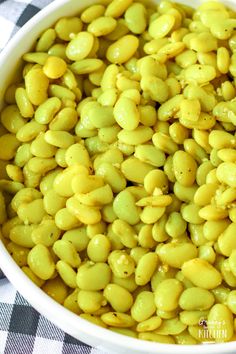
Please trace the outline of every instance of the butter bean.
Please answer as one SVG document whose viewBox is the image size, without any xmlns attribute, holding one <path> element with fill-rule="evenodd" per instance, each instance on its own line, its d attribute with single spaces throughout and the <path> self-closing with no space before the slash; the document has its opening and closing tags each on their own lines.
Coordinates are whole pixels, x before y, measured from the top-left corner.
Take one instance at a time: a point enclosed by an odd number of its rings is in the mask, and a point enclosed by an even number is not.
<svg viewBox="0 0 236 354">
<path fill-rule="evenodd" d="M 17 138 L 14 134 L 5 134 L 0 137 L 0 146 L 4 147 L 4 149 L 1 149 L 0 154 L 0 159 L 5 160 L 11 160 L 15 155 L 16 151 L 20 144 L 19 140 Z"/>
<path fill-rule="evenodd" d="M 41 124 L 48 124 L 53 118 L 56 113 L 57 113 L 61 106 L 61 101 L 56 97 L 51 97 L 44 102 L 36 109 L 35 114 L 35 121 Z"/>
<path fill-rule="evenodd" d="M 86 313 L 93 313 L 99 310 L 106 302 L 101 292 L 96 291 L 80 290 L 78 294 L 78 298 L 77 299 L 79 307 Z"/>
<path fill-rule="evenodd" d="M 186 277 L 195 285 L 200 287 L 204 289 L 212 289 L 216 287 L 221 284 L 222 278 L 221 274 L 210 264 L 206 261 L 202 259 L 196 258 L 195 258 L 184 263 L 182 267 L 182 271 L 185 277 Z M 199 274 L 201 274 L 201 277 L 199 277 Z"/>
<path fill-rule="evenodd" d="M 134 156 L 138 158 L 140 160 L 156 167 L 160 167 L 164 165 L 165 161 L 165 155 L 162 151 L 151 145 L 145 144 L 147 145 L 142 144 L 144 145 L 140 145 L 136 146 Z"/>
<path fill-rule="evenodd" d="M 197 254 L 198 254 L 196 246 L 190 243 L 182 242 L 181 243 L 175 242 L 171 242 L 173 243 L 164 244 L 157 252 L 160 259 L 163 263 L 175 268 L 181 268 L 184 263 L 189 260 L 196 258 Z"/>
<path fill-rule="evenodd" d="M 88 32 L 79 32 L 69 43 L 66 49 L 66 53 L 67 57 L 71 60 L 78 61 L 87 57 L 91 50 L 93 46 L 94 40 L 94 38 L 92 34 Z"/>
<path fill-rule="evenodd" d="M 121 64 L 129 60 L 135 53 L 138 47 L 139 43 L 139 41 L 135 36 L 131 35 L 126 35 L 121 38 L 109 46 L 106 55 L 107 59 L 112 63 L 119 64 Z"/>
<path fill-rule="evenodd" d="M 211 334 L 213 338 L 215 338 L 216 342 L 222 342 L 227 341 L 231 339 L 233 335 L 233 318 L 232 314 L 226 306 L 222 304 L 215 304 L 211 309 L 208 316 L 208 320 L 209 324 L 208 329 Z M 215 333 L 216 329 L 221 331 L 221 333 L 224 333 L 224 337 L 217 338 L 216 331 Z"/>
<path fill-rule="evenodd" d="M 31 144 L 30 147 L 30 151 L 32 154 L 33 155 L 40 158 L 50 158 L 54 156 L 57 150 L 55 149 L 57 148 L 47 143 L 44 138 L 45 136 L 45 134 L 43 133 L 39 133 L 39 134 L 36 138 Z"/>
<path fill-rule="evenodd" d="M 150 95 L 151 99 L 157 102 L 162 103 L 166 101 L 167 101 L 169 95 L 168 88 L 167 84 L 161 79 L 153 75 L 146 75 L 142 77 L 140 84 L 143 91 L 146 92 Z"/>
<path fill-rule="evenodd" d="M 167 279 L 165 280 L 164 280 L 156 287 L 154 295 L 155 297 L 155 303 L 158 309 L 165 311 L 171 311 L 175 310 L 178 306 L 178 304 L 179 298 L 183 290 L 183 288 L 182 283 L 175 279 Z"/>
<path fill-rule="evenodd" d="M 198 288 L 196 287 L 191 287 L 193 288 L 186 289 L 181 295 L 179 301 L 180 306 L 182 309 L 190 311 L 195 310 L 205 310 L 211 308 L 214 303 L 214 297 L 211 292 L 205 289 Z"/>
<path fill-rule="evenodd" d="M 50 84 L 49 86 L 49 90 L 48 90 L 50 98 L 51 97 L 56 97 L 63 101 L 68 100 L 74 101 L 76 98 L 76 96 L 74 92 L 66 87 L 60 85 L 54 84 Z"/>
<path fill-rule="evenodd" d="M 149 27 L 149 33 L 151 36 L 152 37 L 156 39 L 165 37 L 171 30 L 173 27 L 175 23 L 175 18 L 173 15 L 167 14 L 163 14 L 165 15 L 162 15 L 153 21 L 151 23 Z"/>
<path fill-rule="evenodd" d="M 47 91 L 49 84 L 49 80 L 43 72 L 43 70 L 39 68 L 40 69 L 33 69 L 29 71 L 25 77 L 25 81 L 26 91 L 30 101 L 34 105 L 38 106 L 42 103 L 47 99 Z"/>
<path fill-rule="evenodd" d="M 52 246 L 55 241 L 60 237 L 61 232 L 58 228 L 53 220 L 47 219 L 41 222 L 36 228 L 33 228 L 31 235 L 32 241 L 36 244 L 42 244 L 46 246 L 47 247 Z"/>
<path fill-rule="evenodd" d="M 224 231 L 219 237 L 218 242 L 219 247 L 222 254 L 229 257 L 233 249 L 234 250 L 236 247 L 236 245 L 234 245 L 234 236 L 236 228 L 236 224 L 235 223 L 231 223 Z"/>
<path fill-rule="evenodd" d="M 115 276 L 119 278 L 124 278 L 124 279 L 129 277 L 133 274 L 135 269 L 135 265 L 134 261 L 131 256 L 126 253 L 125 251 L 119 250 L 115 250 L 110 253 L 108 259 L 108 263 L 114 275 Z"/>
<path fill-rule="evenodd" d="M 38 244 L 31 249 L 28 255 L 28 264 L 33 273 L 41 279 L 44 280 L 50 279 L 54 273 L 55 269 L 55 265 L 53 261 L 52 257 L 47 247 L 41 244 Z"/>
<path fill-rule="evenodd" d="M 106 262 L 110 251 L 111 249 L 111 245 L 109 240 L 106 236 L 99 234 L 97 234 L 91 239 L 87 246 L 87 250 L 88 256 L 93 262 Z"/>
<path fill-rule="evenodd" d="M 81 222 L 87 224 L 94 224 L 98 223 L 101 219 L 101 214 L 99 210 L 95 207 L 89 206 L 82 204 L 79 200 L 74 197 L 72 197 L 68 199 L 66 203 L 66 207 L 67 207 L 69 212 L 73 215 Z"/>
<path fill-rule="evenodd" d="M 55 215 L 55 222 L 58 228 L 65 231 L 73 229 L 81 225 L 81 224 L 77 218 L 69 212 L 67 208 L 61 208 Z"/>
<path fill-rule="evenodd" d="M 158 262 L 158 257 L 155 253 L 151 252 L 148 253 L 142 256 L 138 263 L 137 267 L 135 271 L 135 278 L 136 284 L 141 285 L 146 285 L 150 280 L 152 276 L 156 269 Z"/>
<path fill-rule="evenodd" d="M 129 29 L 132 33 L 139 34 L 143 33 L 145 30 L 147 23 L 146 13 L 146 9 L 143 4 L 138 3 L 134 3 L 126 10 L 125 15 L 125 20 Z"/>
<path fill-rule="evenodd" d="M 16 89 L 15 96 L 16 102 L 22 116 L 22 117 L 27 118 L 32 118 L 34 114 L 34 110 L 33 106 L 30 101 L 28 97 L 25 89 L 21 87 L 20 87 Z"/>
<path fill-rule="evenodd" d="M 124 288 L 119 285 L 110 283 L 105 288 L 103 293 L 105 298 L 110 304 L 114 310 L 123 313 L 123 312 L 127 312 L 131 307 L 133 303 L 133 298 L 131 294 Z"/>
<path fill-rule="evenodd" d="M 131 309 L 131 315 L 134 320 L 138 322 L 141 322 L 146 320 L 152 316 L 156 310 L 156 307 L 154 301 L 154 296 L 152 292 L 146 291 L 141 291 L 136 298 L 134 303 Z"/>
<path fill-rule="evenodd" d="M 48 130 L 45 134 L 45 140 L 47 143 L 60 148 L 67 148 L 73 144 L 74 142 L 74 137 L 69 133 L 65 131 L 58 131 Z"/>
<path fill-rule="evenodd" d="M 46 125 L 42 124 L 40 124 L 33 119 L 32 120 L 19 129 L 16 135 L 16 138 L 21 142 L 28 142 L 32 140 L 37 137 L 38 134 L 42 132 L 45 132 L 46 128 Z M 0 139 L 4 137 L 0 137 L 0 138 Z"/>
<path fill-rule="evenodd" d="M 113 222 L 112 227 L 112 229 L 114 233 L 118 235 L 122 243 L 125 246 L 129 248 L 132 248 L 136 246 L 137 244 L 137 237 L 134 230 L 133 229 L 128 223 L 122 220 L 117 219 Z"/>
<path fill-rule="evenodd" d="M 69 41 L 71 37 L 71 34 L 75 34 L 80 32 L 82 28 L 82 24 L 81 20 L 77 17 L 62 17 L 62 18 L 58 20 L 55 26 L 55 30 L 58 37 L 63 40 L 65 41 Z"/>
<path fill-rule="evenodd" d="M 53 131 L 69 131 L 74 128 L 77 122 L 78 118 L 77 112 L 73 108 L 69 107 L 65 107 L 56 115 L 50 123 L 49 125 L 49 129 Z"/>
<path fill-rule="evenodd" d="M 79 254 L 76 251 L 75 247 L 69 241 L 65 240 L 57 240 L 53 245 L 53 250 L 56 255 L 63 261 L 67 263 L 72 267 L 77 269 L 81 262 Z"/>
<path fill-rule="evenodd" d="M 199 210 L 199 214 L 200 218 L 211 221 L 223 220 L 224 219 L 228 216 L 228 211 L 221 208 L 217 207 L 213 205 L 207 205 Z"/>
<path fill-rule="evenodd" d="M 117 23 L 115 19 L 111 17 L 106 16 L 106 17 L 101 16 L 93 20 L 88 26 L 87 30 L 95 36 L 98 37 L 107 35 L 113 31 L 116 27 Z"/>
<path fill-rule="evenodd" d="M 81 14 L 81 20 L 85 23 L 89 23 L 96 19 L 97 18 L 103 15 L 105 11 L 105 7 L 103 5 L 95 4 L 97 5 L 92 5 L 85 9 Z"/>
<path fill-rule="evenodd" d="M 102 290 L 103 289 L 109 284 L 111 275 L 111 271 L 109 267 L 106 263 L 98 263 L 94 264 L 93 262 L 88 261 L 80 266 L 78 269 L 76 280 L 77 284 L 78 287 L 83 290 L 94 291 Z"/>
<path fill-rule="evenodd" d="M 56 162 L 54 158 L 46 158 L 34 157 L 29 160 L 27 165 L 30 171 L 36 174 L 45 175 L 48 171 L 52 170 L 57 166 Z"/>
<path fill-rule="evenodd" d="M 190 83 L 194 81 L 195 81 L 199 84 L 202 84 L 207 83 L 212 80 L 216 77 L 216 73 L 215 68 L 209 65 L 206 65 L 194 64 L 185 69 L 185 77 L 186 81 Z"/>
<path fill-rule="evenodd" d="M 85 166 L 86 168 L 91 169 L 91 162 L 89 156 L 89 155 L 86 149 L 82 144 L 77 143 L 72 145 L 66 150 L 65 157 L 65 161 L 68 166 L 79 165 Z"/>
<path fill-rule="evenodd" d="M 19 217 L 24 223 L 29 224 L 29 223 L 36 224 L 41 222 L 46 213 L 43 206 L 43 200 L 41 199 L 36 199 L 29 203 L 22 203 L 19 207 L 17 211 L 17 213 Z"/>
<path fill-rule="evenodd" d="M 47 280 L 47 282 L 42 286 L 42 290 L 53 299 L 58 302 L 58 303 L 63 304 L 65 300 L 68 295 L 68 289 L 66 285 L 60 278 L 61 277 L 55 277 L 57 278 Z"/>
<path fill-rule="evenodd" d="M 131 99 L 124 97 L 123 97 L 119 99 L 115 105 L 114 110 L 114 117 L 119 126 L 120 126 L 124 129 L 129 130 L 134 130 L 138 126 L 140 118 L 139 112 L 135 104 Z"/>
<path fill-rule="evenodd" d="M 139 209 L 135 204 L 135 199 L 131 193 L 126 189 L 117 194 L 117 195 L 114 200 L 113 205 L 114 211 L 118 218 L 126 222 L 131 225 L 133 225 L 139 222 L 140 218 L 139 213 Z"/>
<path fill-rule="evenodd" d="M 171 138 L 171 137 L 163 133 L 159 132 L 158 132 L 154 134 L 152 138 L 153 142 L 154 145 L 159 149 L 163 151 L 168 154 L 172 154 L 176 152 L 178 150 L 178 146 Z"/>
<path fill-rule="evenodd" d="M 1 113 L 1 122 L 4 127 L 11 133 L 16 134 L 19 129 L 23 127 L 26 122 L 25 121 L 20 113 L 20 112 L 17 106 L 15 105 L 9 105 L 4 108 Z"/>
<path fill-rule="evenodd" d="M 118 312 L 107 312 L 101 316 L 102 321 L 106 324 L 110 326 L 118 327 L 122 327 L 127 328 L 134 326 L 135 322 L 130 315 Z"/>
</svg>

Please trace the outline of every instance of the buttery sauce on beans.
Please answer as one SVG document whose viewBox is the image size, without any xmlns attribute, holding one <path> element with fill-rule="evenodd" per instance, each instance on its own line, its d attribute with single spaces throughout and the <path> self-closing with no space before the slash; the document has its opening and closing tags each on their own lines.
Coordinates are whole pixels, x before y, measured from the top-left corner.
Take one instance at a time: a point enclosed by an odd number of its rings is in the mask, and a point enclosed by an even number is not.
<svg viewBox="0 0 236 354">
<path fill-rule="evenodd" d="M 0 237 L 15 261 L 32 281 L 55 300 L 82 318 L 115 332 L 144 340 L 173 344 L 198 344 L 205 341 L 222 342 L 235 340 L 236 324 L 236 115 L 236 31 L 236 13 L 219 2 L 205 2 L 196 9 L 166 0 L 149 7 L 135 0 L 113 0 L 106 6 L 97 4 L 84 9 L 81 14 L 59 19 L 55 25 L 42 33 L 32 51 L 23 55 L 24 66 L 19 81 L 10 85 L 5 92 L 5 103 L 0 115 Z"/>
</svg>

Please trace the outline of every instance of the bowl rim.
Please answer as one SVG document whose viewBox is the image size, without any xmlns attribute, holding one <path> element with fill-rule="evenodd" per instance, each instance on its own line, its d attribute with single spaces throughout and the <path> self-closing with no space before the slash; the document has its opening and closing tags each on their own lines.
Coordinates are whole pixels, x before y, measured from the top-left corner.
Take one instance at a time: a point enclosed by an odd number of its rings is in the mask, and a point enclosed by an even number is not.
<svg viewBox="0 0 236 354">
<path fill-rule="evenodd" d="M 16 289 L 24 296 L 26 300 L 44 316 L 57 326 L 67 333 L 73 336 L 72 331 L 68 330 L 73 322 L 73 328 L 83 332 L 87 337 L 91 336 L 96 339 L 105 342 L 104 347 L 106 351 L 106 343 L 116 348 L 135 350 L 139 353 L 168 354 L 174 351 L 178 354 L 187 354 L 197 352 L 200 354 L 215 354 L 232 353 L 236 347 L 235 341 L 225 343 L 202 345 L 189 345 L 167 344 L 146 341 L 122 335 L 98 326 L 78 316 L 59 304 L 45 293 L 29 279 L 8 253 L 2 241 L 0 239 L 0 266 L 4 273 Z M 69 3 L 73 5 L 77 0 L 56 0 L 45 7 L 29 20 L 14 36 L 8 43 L 0 54 L 0 67 L 4 69 L 5 63 L 13 62 L 11 56 L 11 52 L 22 42 L 29 32 L 33 30 L 36 25 L 55 10 Z M 74 4 L 78 8 L 87 7 L 88 3 L 81 6 Z M 60 325 L 60 317 L 64 318 Z M 182 1 L 178 0 L 179 2 L 186 3 L 186 0 Z M 92 3 L 99 3 L 99 0 L 97 0 Z M 43 27 L 45 30 L 48 26 L 44 25 Z"/>
</svg>

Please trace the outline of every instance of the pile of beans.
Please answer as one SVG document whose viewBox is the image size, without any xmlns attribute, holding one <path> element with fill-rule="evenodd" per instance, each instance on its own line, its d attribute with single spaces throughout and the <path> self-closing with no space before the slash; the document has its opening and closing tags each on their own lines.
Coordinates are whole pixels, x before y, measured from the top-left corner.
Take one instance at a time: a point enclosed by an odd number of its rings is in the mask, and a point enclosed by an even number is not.
<svg viewBox="0 0 236 354">
<path fill-rule="evenodd" d="M 157 6 L 147 7 L 141 2 L 129 0 L 114 0 L 107 6 L 99 4 L 91 6 L 75 17 L 62 18 L 51 28 L 42 33 L 33 50 L 23 56 L 24 66 L 17 80 L 5 92 L 5 106 L 1 113 L 0 140 L 0 236 L 8 251 L 27 276 L 46 293 L 68 309 L 87 320 L 116 332 L 141 339 L 165 343 L 192 344 L 229 341 L 236 339 L 236 197 L 236 13 L 217 2 L 205 2 L 197 9 L 163 0 Z"/>
</svg>

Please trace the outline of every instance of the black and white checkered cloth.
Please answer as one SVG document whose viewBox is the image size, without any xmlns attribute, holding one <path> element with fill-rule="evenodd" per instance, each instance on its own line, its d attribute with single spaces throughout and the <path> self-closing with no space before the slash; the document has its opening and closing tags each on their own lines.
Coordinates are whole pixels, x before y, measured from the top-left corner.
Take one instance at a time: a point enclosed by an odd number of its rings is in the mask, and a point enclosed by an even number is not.
<svg viewBox="0 0 236 354">
<path fill-rule="evenodd" d="M 46 354 L 50 353 L 57 354 L 106 354 L 100 350 L 88 346 L 65 333 L 54 325 L 30 306 L 28 302 L 19 294 L 4 276 L 0 269 L 0 354 Z M 17 31 L 21 27 L 42 8 L 49 4 L 52 0 L 0 0 L 0 51 L 3 49 L 9 40 Z"/>
</svg>

